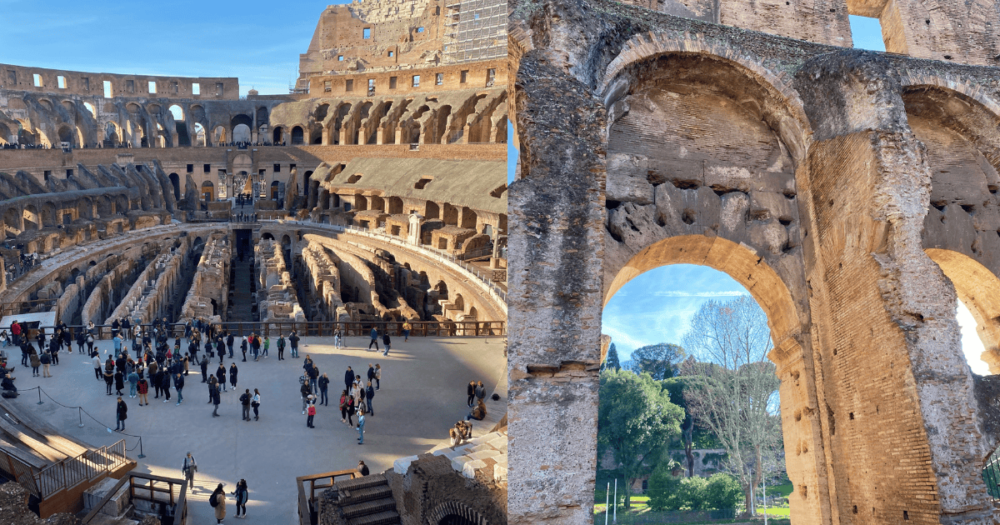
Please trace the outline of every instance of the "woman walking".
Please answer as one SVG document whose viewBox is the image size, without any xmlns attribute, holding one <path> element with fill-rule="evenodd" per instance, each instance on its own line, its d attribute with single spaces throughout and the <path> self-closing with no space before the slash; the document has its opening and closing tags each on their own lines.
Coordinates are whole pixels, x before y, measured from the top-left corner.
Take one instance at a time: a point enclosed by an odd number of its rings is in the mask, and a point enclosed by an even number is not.
<svg viewBox="0 0 1000 525">
<path fill-rule="evenodd" d="M 234 493 L 236 501 L 236 506 L 237 510 L 236 517 L 238 518 L 242 516 L 245 520 L 247 513 L 246 508 L 246 504 L 248 500 L 248 489 L 246 479 L 241 479 L 237 485 Z"/>
<path fill-rule="evenodd" d="M 220 483 L 210 497 L 209 503 L 214 509 L 214 514 L 218 524 L 222 524 L 226 514 L 226 504 L 225 493 L 223 489 L 223 485 Z"/>
</svg>

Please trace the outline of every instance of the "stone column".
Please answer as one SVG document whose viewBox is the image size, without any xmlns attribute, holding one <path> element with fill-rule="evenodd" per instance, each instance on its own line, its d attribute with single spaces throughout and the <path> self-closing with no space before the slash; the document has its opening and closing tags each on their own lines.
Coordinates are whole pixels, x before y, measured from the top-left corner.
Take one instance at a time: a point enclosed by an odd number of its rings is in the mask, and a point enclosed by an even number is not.
<svg viewBox="0 0 1000 525">
<path fill-rule="evenodd" d="M 597 417 L 604 254 L 606 111 L 589 93 L 589 88 L 537 53 L 521 59 L 518 80 L 518 118 L 521 141 L 521 168 L 526 176 L 510 185 L 510 260 L 509 331 L 509 473 L 508 516 L 510 524 L 546 524 L 575 525 L 592 522 L 597 454 Z"/>
<path fill-rule="evenodd" d="M 831 482 L 831 503 L 841 522 L 863 513 L 867 522 L 893 523 L 909 520 L 939 523 L 991 523 L 992 504 L 979 472 L 988 453 L 978 425 L 979 416 L 973 395 L 973 381 L 963 356 L 956 312 L 956 293 L 951 283 L 922 249 L 923 222 L 929 206 L 931 175 L 924 149 L 908 127 L 899 75 L 883 55 L 847 50 L 819 56 L 804 64 L 794 78 L 814 133 L 807 160 L 810 226 L 804 236 L 813 318 L 820 342 L 817 371 L 822 380 L 820 393 Z"/>
<path fill-rule="evenodd" d="M 422 225 L 424 221 L 424 217 L 422 215 L 414 213 L 409 216 L 407 240 L 411 245 L 420 246 L 421 242 L 421 237 Z"/>
</svg>

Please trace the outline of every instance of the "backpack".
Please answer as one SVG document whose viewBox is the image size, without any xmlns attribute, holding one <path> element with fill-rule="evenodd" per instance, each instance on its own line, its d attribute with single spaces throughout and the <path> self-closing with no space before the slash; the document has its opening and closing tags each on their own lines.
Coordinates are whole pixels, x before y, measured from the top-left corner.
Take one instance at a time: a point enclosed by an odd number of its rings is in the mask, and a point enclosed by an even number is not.
<svg viewBox="0 0 1000 525">
<path fill-rule="evenodd" d="M 216 498 L 216 494 L 213 494 L 210 498 L 210 504 L 213 508 L 218 506 L 218 502 Z"/>
<path fill-rule="evenodd" d="M 248 404 L 248 395 L 245 393 L 241 395 L 239 399 L 241 403 L 241 404 L 246 405 Z"/>
</svg>

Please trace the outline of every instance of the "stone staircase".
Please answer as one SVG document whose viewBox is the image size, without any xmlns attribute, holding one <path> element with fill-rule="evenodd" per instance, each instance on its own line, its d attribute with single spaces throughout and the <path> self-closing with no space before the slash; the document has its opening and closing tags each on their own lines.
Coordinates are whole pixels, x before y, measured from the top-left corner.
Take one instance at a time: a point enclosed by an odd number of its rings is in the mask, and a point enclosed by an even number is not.
<svg viewBox="0 0 1000 525">
<path fill-rule="evenodd" d="M 249 260 L 241 261 L 234 259 L 234 278 L 231 285 L 234 293 L 230 303 L 231 307 L 230 315 L 227 321 L 232 322 L 252 322 L 256 320 L 253 318 L 252 307 L 254 300 L 251 290 L 251 282 L 253 278 L 253 268 L 252 264 Z"/>
<path fill-rule="evenodd" d="M 393 525 L 401 523 L 391 489 L 384 475 L 380 474 L 375 474 L 363 477 L 335 483 L 337 498 L 336 502 L 343 523 L 347 525 Z"/>
</svg>

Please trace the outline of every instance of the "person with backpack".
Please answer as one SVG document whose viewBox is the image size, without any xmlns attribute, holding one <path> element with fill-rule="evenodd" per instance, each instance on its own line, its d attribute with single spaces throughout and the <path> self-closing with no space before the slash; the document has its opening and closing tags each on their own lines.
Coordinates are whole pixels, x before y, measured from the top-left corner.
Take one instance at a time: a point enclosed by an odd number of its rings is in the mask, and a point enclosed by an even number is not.
<svg viewBox="0 0 1000 525">
<path fill-rule="evenodd" d="M 236 506 L 237 510 L 236 517 L 239 518 L 242 510 L 242 517 L 245 519 L 247 515 L 246 506 L 248 499 L 248 489 L 246 479 L 241 479 L 238 483 L 233 494 L 234 494 L 236 501 Z"/>
<path fill-rule="evenodd" d="M 40 359 L 40 363 L 42 364 L 43 370 L 43 377 L 51 377 L 50 370 L 49 372 L 51 361 L 51 355 L 47 352 L 42 352 Z"/>
<path fill-rule="evenodd" d="M 378 345 L 378 333 L 377 329 L 373 326 L 370 333 L 370 343 L 368 348 L 369 352 L 374 344 L 376 353 L 379 350 Z"/>
<path fill-rule="evenodd" d="M 390 350 L 390 337 L 388 331 L 386 331 L 383 335 L 382 337 L 384 346 L 384 349 L 383 356 L 387 356 Z"/>
<path fill-rule="evenodd" d="M 297 331 L 293 330 L 289 338 L 291 358 L 298 358 L 298 343 L 300 339 L 298 335 L 297 336 Z"/>
<path fill-rule="evenodd" d="M 373 381 L 375 377 L 375 370 L 372 364 L 370 363 L 369 362 L 369 367 L 367 371 L 367 379 L 369 383 Z"/>
<path fill-rule="evenodd" d="M 371 473 L 370 472 L 369 467 L 365 464 L 363 460 L 360 460 L 358 466 L 357 470 L 360 472 L 362 477 L 367 476 Z"/>
<path fill-rule="evenodd" d="M 242 406 L 242 419 L 245 421 L 250 421 L 249 412 L 250 411 L 251 397 L 249 390 L 250 389 L 246 389 L 244 394 L 240 396 L 239 400 Z"/>
<path fill-rule="evenodd" d="M 219 483 L 217 487 L 210 497 L 209 502 L 214 510 L 214 514 L 218 524 L 222 524 L 224 519 L 226 516 L 226 496 L 223 488 L 223 484 Z"/>
<path fill-rule="evenodd" d="M 318 385 L 320 393 L 320 401 L 319 403 L 325 405 L 323 406 L 328 406 L 328 388 L 330 380 L 325 372 L 318 380 Z"/>
<path fill-rule="evenodd" d="M 114 373 L 111 371 L 112 369 L 105 368 L 104 375 L 104 379 L 106 384 L 107 390 L 107 395 L 112 395 L 112 386 L 114 382 Z"/>
<path fill-rule="evenodd" d="M 39 368 L 41 365 L 41 361 L 39 357 L 36 352 L 32 351 L 29 357 L 30 363 L 32 370 L 33 377 L 37 377 L 39 374 Z M 110 386 L 109 387 L 108 395 L 111 395 Z"/>
<path fill-rule="evenodd" d="M 279 337 L 276 344 L 278 351 L 278 360 L 284 360 L 284 351 L 286 343 L 283 335 L 279 333 Z"/>
<path fill-rule="evenodd" d="M 308 381 L 304 381 L 300 387 L 300 394 L 302 398 L 302 414 L 305 415 L 309 399 L 311 392 L 310 386 Z"/>
<path fill-rule="evenodd" d="M 261 398 L 258 389 L 255 388 L 253 397 L 251 399 L 251 406 L 253 410 L 254 414 L 254 419 L 255 421 L 259 420 L 259 415 L 258 411 L 261 402 Z"/>
<path fill-rule="evenodd" d="M 182 471 L 185 479 L 189 485 L 189 489 L 193 489 L 194 474 L 198 469 L 196 461 L 191 452 L 189 451 L 185 457 L 183 462 Z"/>
<path fill-rule="evenodd" d="M 119 395 L 117 399 L 116 410 L 116 431 L 125 431 L 125 421 L 127 418 L 127 405 Z"/>
</svg>

